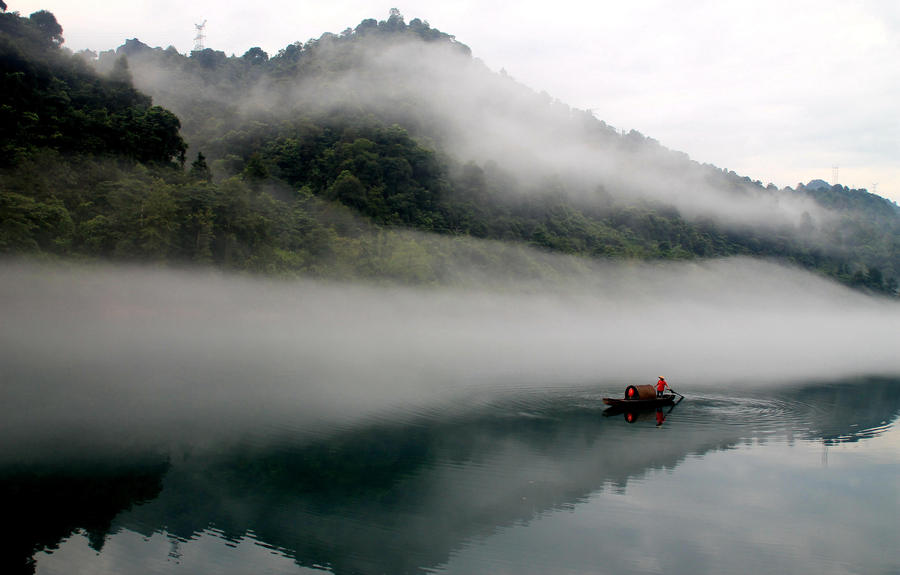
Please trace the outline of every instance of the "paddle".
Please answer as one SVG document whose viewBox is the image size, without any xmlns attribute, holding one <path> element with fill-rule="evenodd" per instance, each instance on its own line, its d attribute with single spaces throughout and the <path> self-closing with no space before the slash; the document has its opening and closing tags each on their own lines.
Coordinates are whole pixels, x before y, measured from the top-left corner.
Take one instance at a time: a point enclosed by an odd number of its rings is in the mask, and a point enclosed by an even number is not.
<svg viewBox="0 0 900 575">
<path fill-rule="evenodd" d="M 670 414 L 673 409 L 676 406 L 684 399 L 683 395 L 670 388 L 669 388 L 673 393 L 678 395 L 679 399 L 673 403 L 669 411 Z"/>
</svg>

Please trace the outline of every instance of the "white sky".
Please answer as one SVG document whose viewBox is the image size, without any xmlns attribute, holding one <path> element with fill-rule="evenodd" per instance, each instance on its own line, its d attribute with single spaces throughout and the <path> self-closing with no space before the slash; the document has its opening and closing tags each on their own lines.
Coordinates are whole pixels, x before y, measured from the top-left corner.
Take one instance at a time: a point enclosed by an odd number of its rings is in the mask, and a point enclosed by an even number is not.
<svg viewBox="0 0 900 575">
<path fill-rule="evenodd" d="M 43 8 L 53 12 L 64 29 L 65 45 L 73 50 L 114 48 L 133 36 L 152 46 L 174 46 L 184 54 L 192 49 L 196 24 L 206 20 L 206 47 L 240 55 L 255 45 L 273 55 L 287 44 L 356 26 L 364 18 L 386 19 L 390 7 L 399 7 L 407 22 L 417 17 L 464 43 L 494 71 L 503 68 L 517 80 L 577 108 L 593 110 L 596 116 L 616 128 L 637 130 L 697 160 L 783 187 L 818 178 L 834 183 L 832 166 L 838 166 L 838 183 L 867 189 L 900 203 L 900 3 L 896 0 L 666 0 L 596 1 L 416 0 L 277 0 L 254 2 L 230 0 L 132 0 L 125 2 L 93 0 L 5 0 L 10 10 L 26 15 Z"/>
</svg>

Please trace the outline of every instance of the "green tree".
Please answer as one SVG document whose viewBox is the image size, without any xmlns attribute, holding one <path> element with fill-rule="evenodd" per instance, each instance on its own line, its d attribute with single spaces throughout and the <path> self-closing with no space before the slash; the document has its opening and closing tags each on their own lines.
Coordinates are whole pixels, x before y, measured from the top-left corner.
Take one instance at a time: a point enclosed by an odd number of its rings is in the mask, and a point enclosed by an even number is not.
<svg viewBox="0 0 900 575">
<path fill-rule="evenodd" d="M 243 172 L 245 179 L 252 183 L 257 183 L 269 178 L 269 172 L 260 154 L 258 153 L 253 153 L 248 159 L 245 165 Z"/>
<path fill-rule="evenodd" d="M 141 203 L 140 226 L 139 236 L 141 250 L 144 256 L 157 260 L 165 260 L 170 253 L 179 224 L 178 209 L 174 199 L 164 185 L 160 182 L 151 189 L 145 200 Z"/>
<path fill-rule="evenodd" d="M 16 193 L 0 191 L 0 253 L 21 251 L 30 252 L 48 251 L 52 253 L 65 253 L 72 239 L 74 227 L 70 214 L 61 201 L 53 197 L 45 201 L 38 201 L 33 198 Z"/>
<path fill-rule="evenodd" d="M 139 139 L 136 143 L 136 148 L 133 153 L 142 162 L 167 162 L 177 161 L 180 165 L 184 165 L 187 146 L 179 134 L 180 120 L 171 112 L 159 106 L 153 106 L 138 117 L 138 133 Z"/>
<path fill-rule="evenodd" d="M 391 8 L 389 12 L 389 16 L 385 24 L 385 28 L 390 31 L 398 31 L 405 28 L 404 18 L 398 8 Z"/>
<path fill-rule="evenodd" d="M 202 152 L 198 152 L 196 160 L 191 164 L 190 173 L 191 177 L 197 180 L 207 181 L 211 180 L 211 171 L 207 164 L 206 159 Z"/>
<path fill-rule="evenodd" d="M 329 197 L 337 200 L 350 207 L 361 210 L 365 209 L 368 205 L 367 192 L 366 188 L 358 178 L 349 171 L 343 170 L 338 176 L 332 185 L 328 194 Z"/>
<path fill-rule="evenodd" d="M 265 51 L 258 47 L 251 47 L 242 57 L 243 60 L 253 65 L 258 65 L 266 63 L 268 61 L 269 57 Z"/>
<path fill-rule="evenodd" d="M 41 10 L 30 14 L 29 19 L 31 22 L 48 42 L 57 47 L 62 45 L 64 42 L 62 26 L 57 22 L 56 17 L 50 12 L 45 10 Z"/>
</svg>

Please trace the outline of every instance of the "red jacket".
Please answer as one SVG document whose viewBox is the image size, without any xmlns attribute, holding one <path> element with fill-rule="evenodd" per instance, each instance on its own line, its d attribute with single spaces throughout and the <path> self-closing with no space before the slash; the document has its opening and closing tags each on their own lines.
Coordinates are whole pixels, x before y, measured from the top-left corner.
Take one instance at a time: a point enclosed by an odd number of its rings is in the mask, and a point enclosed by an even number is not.
<svg viewBox="0 0 900 575">
<path fill-rule="evenodd" d="M 667 385 L 667 384 L 664 379 L 660 379 L 657 383 L 657 391 L 663 391 Z"/>
</svg>

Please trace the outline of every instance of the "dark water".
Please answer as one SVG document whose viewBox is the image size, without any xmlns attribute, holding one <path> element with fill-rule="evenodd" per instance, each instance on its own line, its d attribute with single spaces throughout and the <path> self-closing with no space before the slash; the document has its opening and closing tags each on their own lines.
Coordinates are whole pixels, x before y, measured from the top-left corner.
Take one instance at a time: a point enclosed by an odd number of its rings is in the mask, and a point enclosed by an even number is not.
<svg viewBox="0 0 900 575">
<path fill-rule="evenodd" d="M 1 535 L 3 573 L 439 573 L 900 573 L 900 430 L 900 380 L 868 379 L 821 385 L 719 395 L 680 389 L 689 397 L 671 410 L 639 413 L 630 424 L 624 414 L 604 415 L 600 397 L 620 393 L 620 389 L 529 390 L 479 402 L 461 410 L 406 414 L 399 423 L 383 419 L 312 435 L 283 428 L 242 441 L 161 449 L 136 446 L 102 454 L 74 456 L 61 445 L 59 458 L 25 463 L 5 459 L 0 472 L 4 517 Z"/>
</svg>

